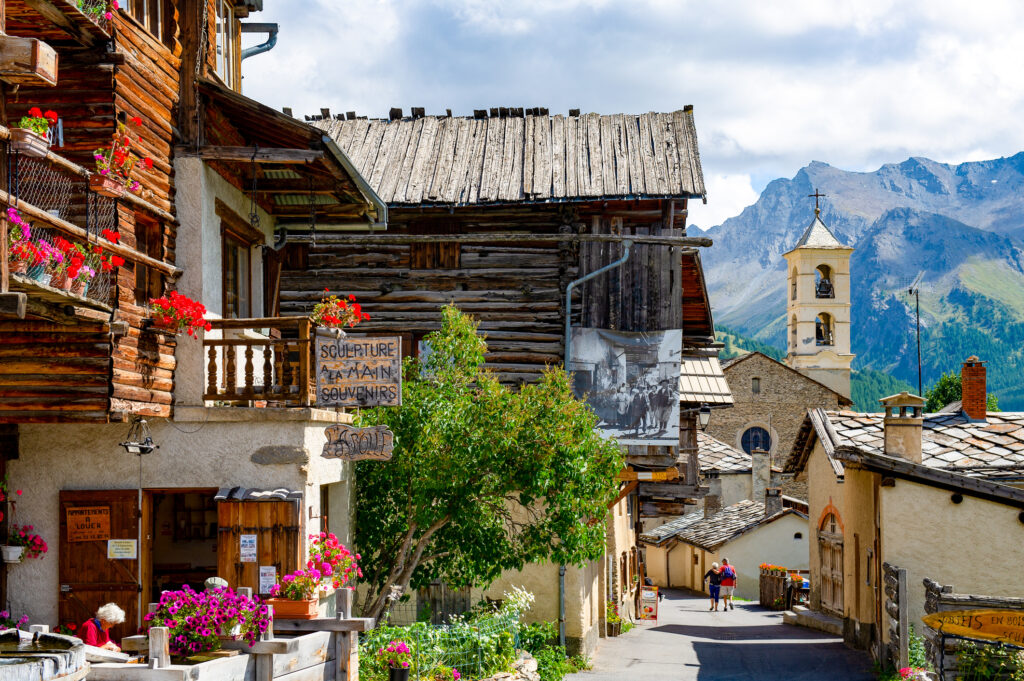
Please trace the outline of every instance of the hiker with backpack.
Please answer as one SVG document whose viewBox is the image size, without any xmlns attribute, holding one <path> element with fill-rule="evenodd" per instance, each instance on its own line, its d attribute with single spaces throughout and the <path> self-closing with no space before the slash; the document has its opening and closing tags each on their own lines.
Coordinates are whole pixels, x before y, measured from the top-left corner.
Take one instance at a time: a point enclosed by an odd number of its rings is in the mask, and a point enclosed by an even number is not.
<svg viewBox="0 0 1024 681">
<path fill-rule="evenodd" d="M 721 596 L 723 604 L 723 610 L 727 610 L 734 609 L 733 600 L 735 589 L 737 582 L 737 574 L 734 567 L 730 564 L 727 558 L 723 558 L 720 571 L 721 577 Z"/>
</svg>

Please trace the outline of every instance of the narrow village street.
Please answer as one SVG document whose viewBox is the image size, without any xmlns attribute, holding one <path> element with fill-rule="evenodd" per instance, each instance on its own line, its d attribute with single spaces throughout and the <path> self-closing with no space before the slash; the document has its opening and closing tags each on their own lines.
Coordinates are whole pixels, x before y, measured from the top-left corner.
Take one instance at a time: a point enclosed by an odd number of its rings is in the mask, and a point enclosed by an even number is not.
<svg viewBox="0 0 1024 681">
<path fill-rule="evenodd" d="M 594 657 L 592 670 L 567 676 L 567 681 L 617 681 L 621 679 L 640 679 L 647 681 L 857 681 L 874 679 L 867 654 L 847 648 L 840 639 L 807 629 L 783 625 L 781 613 L 764 610 L 752 603 L 738 603 L 735 610 L 727 612 L 708 612 L 708 600 L 683 591 L 669 590 L 659 606 L 659 619 L 656 623 L 642 624 L 620 637 L 603 639 Z"/>
</svg>

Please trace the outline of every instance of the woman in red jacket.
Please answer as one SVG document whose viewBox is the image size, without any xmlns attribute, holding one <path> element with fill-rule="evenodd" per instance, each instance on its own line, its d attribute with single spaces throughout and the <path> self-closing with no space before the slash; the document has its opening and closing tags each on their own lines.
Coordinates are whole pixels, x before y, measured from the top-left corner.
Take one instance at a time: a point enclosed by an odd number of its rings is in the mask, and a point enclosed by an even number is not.
<svg viewBox="0 0 1024 681">
<path fill-rule="evenodd" d="M 125 611 L 114 603 L 107 603 L 98 609 L 94 618 L 88 620 L 79 627 L 77 634 L 85 644 L 116 652 L 120 652 L 120 648 L 110 638 L 109 631 L 112 627 L 125 621 Z"/>
</svg>

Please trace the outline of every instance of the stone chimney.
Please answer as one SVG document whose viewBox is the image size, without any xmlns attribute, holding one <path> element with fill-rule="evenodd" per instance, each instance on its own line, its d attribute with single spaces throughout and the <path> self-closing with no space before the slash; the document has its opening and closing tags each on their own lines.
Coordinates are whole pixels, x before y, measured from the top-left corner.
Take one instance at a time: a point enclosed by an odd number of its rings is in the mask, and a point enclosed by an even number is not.
<svg viewBox="0 0 1024 681">
<path fill-rule="evenodd" d="M 964 363 L 962 367 L 962 412 L 973 421 L 983 421 L 987 419 L 987 398 L 986 369 L 983 362 L 976 356 L 971 355 Z"/>
<path fill-rule="evenodd" d="M 888 456 L 899 457 L 918 464 L 922 463 L 922 443 L 924 398 L 904 392 L 879 400 L 885 409 L 884 426 L 884 453 Z"/>
<path fill-rule="evenodd" d="M 751 454 L 752 473 L 752 481 L 751 500 L 757 500 L 763 498 L 767 487 L 769 487 L 771 478 L 771 461 L 770 452 L 762 450 L 754 449 Z"/>
<path fill-rule="evenodd" d="M 765 488 L 764 493 L 765 517 L 770 517 L 782 511 L 783 508 L 781 488 Z"/>
<path fill-rule="evenodd" d="M 707 518 L 722 510 L 722 500 L 720 496 L 716 495 L 706 495 L 704 498 L 704 517 Z"/>
</svg>

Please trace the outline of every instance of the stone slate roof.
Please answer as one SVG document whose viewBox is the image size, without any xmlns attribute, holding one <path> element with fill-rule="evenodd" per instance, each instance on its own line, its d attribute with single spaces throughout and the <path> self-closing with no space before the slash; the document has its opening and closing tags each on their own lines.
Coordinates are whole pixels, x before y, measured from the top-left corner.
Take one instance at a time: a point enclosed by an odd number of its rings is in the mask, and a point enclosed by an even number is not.
<svg viewBox="0 0 1024 681">
<path fill-rule="evenodd" d="M 962 413 L 939 412 L 925 415 L 922 434 L 922 463 L 928 467 L 985 479 L 1024 478 L 1024 413 L 990 412 L 986 421 L 973 423 Z M 816 437 L 823 440 L 827 451 L 840 447 L 854 448 L 869 454 L 884 455 L 884 415 L 875 413 L 829 412 L 814 409 L 805 420 L 786 466 L 786 470 L 796 470 L 803 465 L 813 443 L 808 437 L 812 428 Z M 842 463 L 833 461 L 838 473 L 842 474 Z"/>
<path fill-rule="evenodd" d="M 714 471 L 721 473 L 735 473 L 744 472 L 749 473 L 752 469 L 751 456 L 745 452 L 735 448 L 702 432 L 698 432 L 697 439 L 699 464 L 701 472 Z"/>
<path fill-rule="evenodd" d="M 671 538 L 711 552 L 741 535 L 789 514 L 793 514 L 805 519 L 807 516 L 791 508 L 786 508 L 770 517 L 765 517 L 765 507 L 763 502 L 743 500 L 721 510 L 708 518 L 699 513 L 694 513 L 667 524 L 640 536 L 641 540 L 658 545 Z M 688 519 L 695 516 L 695 520 Z"/>
<path fill-rule="evenodd" d="M 453 206 L 561 201 L 587 201 L 605 198 L 631 199 L 703 197 L 705 192 L 692 107 L 668 113 L 551 116 L 545 111 L 512 109 L 491 117 L 420 116 L 393 120 L 325 119 L 312 123 L 331 136 L 377 193 L 388 205 L 436 205 Z"/>
<path fill-rule="evenodd" d="M 723 372 L 728 370 L 744 361 L 749 359 L 758 358 L 774 364 L 790 372 L 796 376 L 804 380 L 815 384 L 835 394 L 838 399 L 839 406 L 851 406 L 853 401 L 832 388 L 804 374 L 785 363 L 775 359 L 759 351 L 751 351 L 730 359 L 722 363 Z"/>
<path fill-rule="evenodd" d="M 843 245 L 833 234 L 821 220 L 817 212 L 811 224 L 807 227 L 801 238 L 793 248 L 820 248 L 843 249 L 850 249 L 850 247 Z"/>
</svg>

